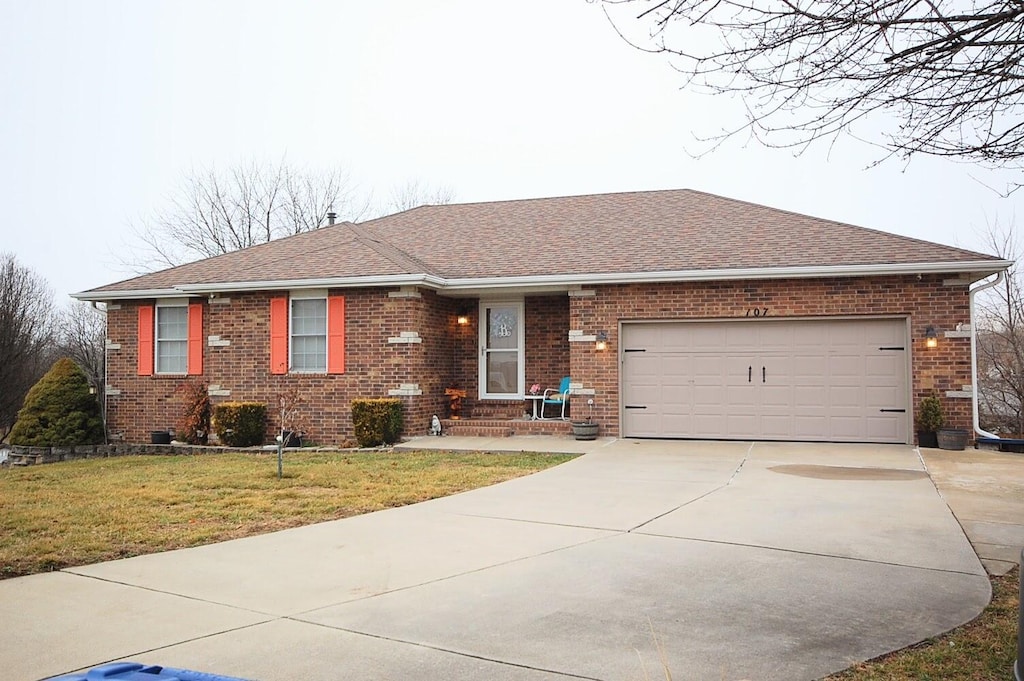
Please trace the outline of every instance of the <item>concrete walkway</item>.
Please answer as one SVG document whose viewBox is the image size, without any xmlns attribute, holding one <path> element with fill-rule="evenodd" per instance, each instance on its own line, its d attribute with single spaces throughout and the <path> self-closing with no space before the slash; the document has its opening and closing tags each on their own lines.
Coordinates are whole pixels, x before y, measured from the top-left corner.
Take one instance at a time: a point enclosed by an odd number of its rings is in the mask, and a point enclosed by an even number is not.
<svg viewBox="0 0 1024 681">
<path fill-rule="evenodd" d="M 990 600 L 989 580 L 959 525 L 933 484 L 912 447 L 714 442 L 600 441 L 587 444 L 559 438 L 514 438 L 496 449 L 589 450 L 585 456 L 532 476 L 417 505 L 256 537 L 0 582 L 0 658 L 6 680 L 37 679 L 124 659 L 264 681 L 362 679 L 664 679 L 664 666 L 678 679 L 813 679 L 952 628 L 976 616 Z M 490 450 L 491 444 L 443 438 L 413 444 Z"/>
<path fill-rule="evenodd" d="M 931 477 L 963 528 L 986 569 L 993 575 L 1004 575 L 1019 563 L 1022 548 L 1024 544 L 1024 455 L 975 450 L 963 452 L 921 448 L 921 453 Z"/>
</svg>

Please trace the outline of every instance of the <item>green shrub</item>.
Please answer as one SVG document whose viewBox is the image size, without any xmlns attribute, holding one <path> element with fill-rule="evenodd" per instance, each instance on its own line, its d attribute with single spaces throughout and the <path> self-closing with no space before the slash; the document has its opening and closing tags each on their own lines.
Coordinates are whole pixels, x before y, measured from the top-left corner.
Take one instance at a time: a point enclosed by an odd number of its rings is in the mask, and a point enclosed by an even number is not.
<svg viewBox="0 0 1024 681">
<path fill-rule="evenodd" d="M 248 402 L 227 402 L 214 406 L 213 411 L 214 430 L 222 444 L 235 447 L 243 447 L 263 444 L 266 430 L 266 405 L 262 403 Z"/>
<path fill-rule="evenodd" d="M 184 409 L 179 421 L 176 434 L 178 439 L 191 445 L 207 445 L 211 425 L 212 407 L 208 392 L 208 385 L 204 382 L 196 381 L 182 384 L 178 387 L 178 391 L 184 404 Z"/>
<path fill-rule="evenodd" d="M 397 442 L 403 426 L 402 407 L 401 399 L 393 398 L 384 398 L 380 399 L 357 399 L 352 402 L 352 415 L 355 437 L 360 447 L 374 447 L 385 443 L 390 444 Z"/>
<path fill-rule="evenodd" d="M 929 396 L 921 399 L 917 422 L 919 430 L 926 432 L 933 432 L 938 430 L 943 426 L 945 421 L 939 397 L 935 396 Z"/>
<path fill-rule="evenodd" d="M 96 396 L 90 393 L 90 387 L 86 376 L 72 360 L 64 358 L 57 361 L 51 368 L 29 391 L 10 436 L 10 444 L 29 446 L 67 446 L 102 443 L 104 438 L 103 422 Z"/>
</svg>

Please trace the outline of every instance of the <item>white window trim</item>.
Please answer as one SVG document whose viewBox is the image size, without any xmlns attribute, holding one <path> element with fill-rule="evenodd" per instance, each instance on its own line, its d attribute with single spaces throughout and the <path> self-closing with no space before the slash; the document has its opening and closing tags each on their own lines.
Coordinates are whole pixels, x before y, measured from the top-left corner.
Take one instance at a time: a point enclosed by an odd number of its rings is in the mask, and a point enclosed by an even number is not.
<svg viewBox="0 0 1024 681">
<path fill-rule="evenodd" d="M 478 363 L 478 373 L 479 381 L 478 390 L 479 400 L 505 400 L 524 399 L 525 381 L 525 304 L 523 298 L 512 299 L 480 300 L 479 307 L 479 339 L 480 353 Z M 486 312 L 487 308 L 496 306 L 509 306 L 517 308 L 518 334 L 517 344 L 518 354 L 517 362 L 518 370 L 518 393 L 487 393 L 487 378 L 486 371 L 487 351 L 487 323 Z"/>
<path fill-rule="evenodd" d="M 154 355 L 153 364 L 154 375 L 167 376 L 188 376 L 188 314 L 189 298 L 158 298 L 155 304 L 153 318 L 153 351 Z M 161 341 L 159 331 L 160 308 L 186 308 L 186 332 L 184 341 L 186 350 L 185 355 L 185 371 L 160 371 L 160 362 L 159 351 Z"/>
<path fill-rule="evenodd" d="M 290 292 L 288 306 L 288 373 L 302 375 L 327 375 L 330 364 L 330 345 L 329 340 L 330 318 L 330 308 L 327 289 L 303 289 Z M 295 369 L 292 356 L 294 345 L 293 302 L 299 300 L 324 300 L 325 326 L 324 330 L 325 354 L 324 368 L 315 370 Z"/>
</svg>

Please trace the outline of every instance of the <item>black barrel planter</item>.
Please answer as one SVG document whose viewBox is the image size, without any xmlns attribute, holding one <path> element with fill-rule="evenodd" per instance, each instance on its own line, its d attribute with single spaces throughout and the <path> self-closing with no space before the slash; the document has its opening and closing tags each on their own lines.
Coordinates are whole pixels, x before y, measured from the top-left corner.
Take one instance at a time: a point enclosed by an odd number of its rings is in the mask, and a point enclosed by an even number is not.
<svg viewBox="0 0 1024 681">
<path fill-rule="evenodd" d="M 591 440 L 596 440 L 598 434 L 599 424 L 585 421 L 580 421 L 576 422 L 571 422 L 571 427 L 576 440 L 588 441 Z"/>
<path fill-rule="evenodd" d="M 966 429 L 944 428 L 937 431 L 937 442 L 940 449 L 949 450 L 964 450 L 968 441 L 969 433 Z"/>
</svg>

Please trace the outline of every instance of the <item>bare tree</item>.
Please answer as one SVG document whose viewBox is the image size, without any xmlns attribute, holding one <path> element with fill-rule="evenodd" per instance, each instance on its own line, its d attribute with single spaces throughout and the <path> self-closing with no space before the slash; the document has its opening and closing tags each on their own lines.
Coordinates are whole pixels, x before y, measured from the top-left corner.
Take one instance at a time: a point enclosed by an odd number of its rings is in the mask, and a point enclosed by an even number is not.
<svg viewBox="0 0 1024 681">
<path fill-rule="evenodd" d="M 401 212 L 425 205 L 444 205 L 449 204 L 454 200 L 455 192 L 449 185 L 439 185 L 434 188 L 422 183 L 418 180 L 411 180 L 400 186 L 395 187 L 385 208 L 385 214 Z"/>
<path fill-rule="evenodd" d="M 137 244 L 129 246 L 130 256 L 121 258 L 122 264 L 135 271 L 146 271 L 222 254 L 287 236 L 316 229 L 326 224 L 328 214 L 333 212 L 343 219 L 357 220 L 368 206 L 358 201 L 355 188 L 346 174 L 339 170 L 320 172 L 298 169 L 283 162 L 275 165 L 247 162 L 223 172 L 214 167 L 192 171 L 169 200 L 168 210 L 132 227 Z"/>
<path fill-rule="evenodd" d="M 875 121 L 890 116 L 896 120 L 880 141 L 892 153 L 908 156 L 918 153 L 978 160 L 994 166 L 1018 167 L 1024 159 L 1024 124 L 1021 107 L 1024 92 L 1024 2 L 1017 0 L 764 0 L 598 0 L 620 34 L 639 48 L 667 55 L 689 84 L 709 93 L 739 93 L 747 106 L 747 121 L 710 138 L 717 142 L 744 130 L 769 146 L 796 147 L 844 132 L 873 134 L 868 128 L 854 130 L 855 124 L 871 116 Z M 638 28 L 644 39 L 635 38 Z"/>
<path fill-rule="evenodd" d="M 1002 283 L 980 295 L 977 301 L 977 342 L 979 412 L 985 428 L 1005 436 L 1021 437 L 1024 432 L 1024 284 L 1016 265 L 1008 270 Z M 998 222 L 988 226 L 985 236 L 987 247 L 1004 259 L 1019 262 L 1022 250 L 1012 228 L 1000 226 Z"/>
<path fill-rule="evenodd" d="M 32 270 L 19 264 L 14 254 L 0 252 L 0 441 L 6 438 L 14 424 L 26 393 L 45 373 L 53 359 L 54 319 L 53 293 L 44 279 Z"/>
<path fill-rule="evenodd" d="M 73 360 L 83 371 L 100 402 L 101 414 L 105 415 L 105 365 L 106 319 L 105 311 L 84 302 L 73 302 L 62 313 L 59 320 L 58 343 L 58 350 L 60 354 Z"/>
</svg>

